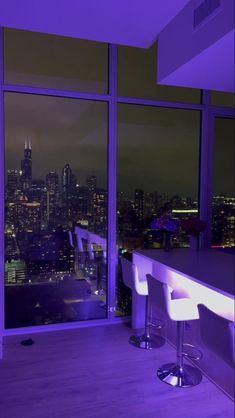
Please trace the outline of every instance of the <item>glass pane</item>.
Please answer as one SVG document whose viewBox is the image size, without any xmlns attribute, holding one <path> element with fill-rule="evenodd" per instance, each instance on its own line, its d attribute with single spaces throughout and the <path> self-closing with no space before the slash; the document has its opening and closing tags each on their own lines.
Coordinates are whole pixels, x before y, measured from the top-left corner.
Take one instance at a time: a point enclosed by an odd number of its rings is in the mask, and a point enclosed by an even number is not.
<svg viewBox="0 0 235 418">
<path fill-rule="evenodd" d="M 213 105 L 229 107 L 235 107 L 235 96 L 233 93 L 229 93 L 213 91 L 211 93 L 211 97 L 212 103 Z"/>
<path fill-rule="evenodd" d="M 107 179 L 106 164 L 107 142 L 107 103 L 21 94 L 7 93 L 5 97 L 5 290 L 6 312 L 5 319 L 7 328 L 104 318 L 106 317 L 106 279 Z"/>
<path fill-rule="evenodd" d="M 130 47 L 119 46 L 118 51 L 118 65 L 119 75 L 118 94 L 121 96 L 134 97 L 159 100 L 195 103 L 200 103 L 201 97 L 200 90 L 178 87 L 165 86 L 157 85 L 156 81 L 157 79 L 157 46 L 155 43 L 151 48 L 147 49 L 134 48 Z"/>
<path fill-rule="evenodd" d="M 235 165 L 234 157 L 235 153 L 235 147 L 234 143 L 235 133 L 235 119 L 217 118 L 215 120 L 215 140 L 214 155 L 213 198 L 213 220 L 212 241 L 212 245 L 216 247 L 233 247 L 235 244 Z"/>
<path fill-rule="evenodd" d="M 166 203 L 171 207 L 173 222 L 178 225 L 184 220 L 198 215 L 198 175 L 199 153 L 200 112 L 172 109 L 168 109 L 121 104 L 119 108 L 118 117 L 118 171 L 117 175 L 118 183 L 117 210 L 117 235 L 119 251 L 119 271 L 117 289 L 117 315 L 126 315 L 130 306 L 130 292 L 124 287 L 121 277 L 121 269 L 120 262 L 122 255 L 131 258 L 130 251 L 137 249 L 161 248 L 165 238 L 163 231 L 154 227 L 151 223 L 162 216 L 166 207 Z M 189 238 L 183 229 L 172 234 L 173 247 L 189 247 Z"/>
<path fill-rule="evenodd" d="M 89 92 L 103 93 L 107 93 L 108 67 L 108 45 L 100 43 L 77 39 L 12 29 L 4 29 L 4 43 L 5 83 L 25 85 L 39 87 Z"/>
</svg>

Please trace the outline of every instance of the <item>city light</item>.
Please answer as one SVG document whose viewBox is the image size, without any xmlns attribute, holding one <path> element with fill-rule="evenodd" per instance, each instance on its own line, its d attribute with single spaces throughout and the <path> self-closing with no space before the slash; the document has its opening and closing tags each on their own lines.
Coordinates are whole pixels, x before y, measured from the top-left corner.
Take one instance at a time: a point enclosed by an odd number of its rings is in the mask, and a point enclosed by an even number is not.
<svg viewBox="0 0 235 418">
<path fill-rule="evenodd" d="M 108 199 L 107 190 L 99 187 L 97 177 L 93 175 L 87 176 L 85 184 L 79 183 L 69 163 L 61 167 L 61 175 L 52 169 L 41 179 L 33 179 L 33 145 L 27 140 L 19 169 L 7 170 L 5 196 L 5 279 L 6 289 L 10 289 L 12 293 L 20 288 L 25 288 L 21 298 L 25 299 L 24 307 L 27 311 L 29 284 L 31 289 L 35 289 L 35 298 L 41 296 L 40 306 L 35 301 L 35 312 L 31 314 L 43 324 L 69 320 L 66 311 L 62 314 L 63 309 L 60 300 L 66 305 L 84 303 L 91 297 L 105 303 L 106 298 L 107 234 L 107 207 Z M 123 191 L 117 191 L 117 239 L 118 257 L 128 256 L 128 252 L 134 249 L 149 248 L 161 248 L 162 232 L 151 230 L 151 221 L 160 215 L 166 200 L 171 204 L 173 216 L 180 221 L 193 217 L 198 217 L 198 202 L 194 197 L 166 196 L 158 191 L 146 192 L 142 189 L 136 188 L 131 197 L 127 197 Z M 213 197 L 213 248 L 225 248 L 234 246 L 235 199 L 221 195 Z M 130 310 L 130 295 L 127 288 L 123 285 L 121 271 L 118 269 L 116 286 L 117 310 L 118 315 L 128 314 Z M 189 237 L 181 229 L 174 239 L 174 247 L 189 248 Z M 77 285 L 69 297 L 61 297 L 61 291 L 70 292 L 73 287 Z M 54 309 L 49 308 L 48 303 L 52 306 L 60 305 L 60 314 Z M 9 290 L 5 294 L 10 295 Z"/>
</svg>

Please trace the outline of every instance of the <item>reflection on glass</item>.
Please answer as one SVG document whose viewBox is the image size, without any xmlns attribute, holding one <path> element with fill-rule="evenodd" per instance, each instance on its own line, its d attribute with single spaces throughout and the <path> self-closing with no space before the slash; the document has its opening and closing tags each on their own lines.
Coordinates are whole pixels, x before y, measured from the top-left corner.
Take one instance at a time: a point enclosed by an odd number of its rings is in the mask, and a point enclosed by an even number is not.
<svg viewBox="0 0 235 418">
<path fill-rule="evenodd" d="M 200 103 L 201 97 L 200 90 L 187 88 L 167 86 L 157 85 L 157 46 L 155 43 L 150 49 L 144 49 L 120 46 L 118 49 L 118 69 L 119 73 L 118 86 L 118 93 L 120 96 L 135 97 L 139 98 L 160 100 L 190 103 Z"/>
<path fill-rule="evenodd" d="M 235 107 L 235 97 L 234 93 L 228 93 L 224 92 L 212 91 L 211 94 L 211 100 L 213 105 L 228 107 Z"/>
<path fill-rule="evenodd" d="M 235 189 L 235 164 L 234 159 L 235 151 L 234 147 L 235 125 L 235 120 L 223 118 L 215 118 L 215 137 L 214 160 L 214 174 L 213 178 L 214 182 L 213 192 L 213 217 L 212 240 L 212 246 L 217 247 L 233 247 L 235 244 L 235 197 L 234 193 Z"/>
<path fill-rule="evenodd" d="M 119 251 L 119 265 L 117 283 L 117 315 L 127 315 L 130 310 L 130 291 L 124 287 L 121 274 L 120 259 L 123 255 L 130 257 L 131 250 L 158 248 L 162 247 L 164 237 L 162 231 L 152 229 L 152 221 L 161 216 L 166 208 L 166 202 L 170 207 L 174 218 L 179 221 L 193 217 L 198 216 L 198 177 L 200 116 L 199 112 L 172 109 L 168 109 L 130 105 L 119 105 L 118 120 L 118 162 L 117 227 L 117 236 Z M 189 247 L 189 237 L 181 231 L 173 236 L 173 247 Z"/>
<path fill-rule="evenodd" d="M 108 45 L 106 44 L 71 38 L 32 32 L 10 29 L 4 29 L 4 62 L 5 66 L 4 79 L 5 83 L 67 90 L 100 93 L 107 93 L 108 67 Z"/>
<path fill-rule="evenodd" d="M 106 317 L 106 248 L 107 214 L 106 160 L 107 136 L 107 108 L 105 103 L 9 93 L 5 97 L 5 288 L 6 312 L 5 319 L 7 328 L 102 318 Z"/>
</svg>

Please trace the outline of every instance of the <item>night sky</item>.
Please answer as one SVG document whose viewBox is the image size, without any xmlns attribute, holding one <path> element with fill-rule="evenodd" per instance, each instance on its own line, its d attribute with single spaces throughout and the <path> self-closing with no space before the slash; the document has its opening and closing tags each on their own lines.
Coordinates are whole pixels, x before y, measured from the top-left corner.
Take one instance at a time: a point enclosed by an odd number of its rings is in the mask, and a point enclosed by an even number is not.
<svg viewBox="0 0 235 418">
<path fill-rule="evenodd" d="M 6 130 L 6 169 L 20 169 L 20 161 L 23 157 L 24 140 L 30 139 L 33 151 L 33 177 L 45 179 L 45 175 L 52 170 L 61 174 L 62 167 L 68 162 L 78 177 L 78 184 L 83 184 L 87 175 L 97 175 L 99 186 L 106 187 L 107 179 L 106 167 L 107 163 L 107 103 L 8 93 L 5 98 Z M 198 164 L 200 120 L 199 112 L 144 107 L 140 106 L 120 105 L 118 117 L 119 123 L 118 136 L 119 140 L 118 155 L 118 190 L 132 196 L 134 188 L 143 188 L 146 192 L 157 190 L 164 194 L 196 197 L 198 184 Z M 29 36 L 27 32 L 9 31 L 6 37 L 5 48 L 10 53 L 5 53 L 6 72 L 5 81 L 9 83 L 17 83 L 56 88 L 78 89 L 105 93 L 107 84 L 107 63 L 105 59 L 108 46 L 91 42 L 63 39 L 58 42 L 53 36 L 33 34 Z M 119 66 L 120 71 L 119 86 L 119 94 L 126 94 L 152 98 L 165 94 L 165 99 L 169 100 L 172 91 L 172 100 L 192 101 L 196 102 L 200 99 L 198 90 L 157 87 L 155 81 L 156 53 L 154 49 L 146 51 L 133 48 L 121 48 Z M 231 179 L 234 165 L 233 154 L 233 138 L 234 126 L 231 121 L 225 120 L 216 124 L 216 147 L 215 170 L 216 176 L 215 193 L 223 192 L 231 196 L 234 189 Z"/>
</svg>

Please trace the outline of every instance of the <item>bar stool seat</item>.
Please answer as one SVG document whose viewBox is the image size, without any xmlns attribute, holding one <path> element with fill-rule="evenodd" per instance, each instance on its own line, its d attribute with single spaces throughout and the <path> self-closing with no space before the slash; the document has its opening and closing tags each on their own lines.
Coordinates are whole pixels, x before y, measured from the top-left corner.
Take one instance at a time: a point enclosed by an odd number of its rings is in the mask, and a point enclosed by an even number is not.
<svg viewBox="0 0 235 418">
<path fill-rule="evenodd" d="M 141 281 L 137 279 L 135 282 L 135 289 L 138 294 L 144 296 L 148 296 L 148 287 L 147 280 L 143 281 Z M 135 274 L 137 277 L 138 273 L 137 266 L 135 265 L 133 265 L 133 269 L 135 270 Z"/>
<path fill-rule="evenodd" d="M 136 265 L 131 263 L 128 259 L 122 258 L 121 261 L 122 268 L 123 280 L 126 286 L 130 288 L 132 291 L 136 291 L 138 295 L 146 297 L 145 314 L 145 333 L 139 337 L 134 335 L 129 338 L 129 343 L 134 346 L 143 349 L 149 350 L 153 348 L 158 348 L 164 345 L 165 341 L 162 337 L 155 335 L 150 335 L 150 319 L 151 315 L 148 294 L 148 284 L 146 278 L 144 280 L 140 280 L 137 267 Z"/>
<path fill-rule="evenodd" d="M 189 298 L 182 298 L 180 299 L 171 300 L 171 301 L 169 309 L 169 315 L 172 320 L 177 321 L 183 321 L 187 320 L 188 321 L 198 319 L 199 317 L 198 309 L 196 304 Z"/>
<path fill-rule="evenodd" d="M 164 315 L 173 321 L 176 321 L 177 325 L 177 363 L 167 363 L 160 367 L 157 372 L 158 377 L 164 382 L 172 386 L 183 387 L 191 387 L 200 383 L 202 378 L 200 371 L 194 367 L 184 364 L 183 359 L 184 354 L 183 350 L 184 344 L 184 335 L 185 321 L 195 320 L 199 319 L 199 314 L 196 303 L 194 303 L 190 298 L 171 299 L 171 288 L 165 283 L 161 282 L 149 274 L 147 276 L 150 303 L 157 309 L 160 309 Z"/>
</svg>

